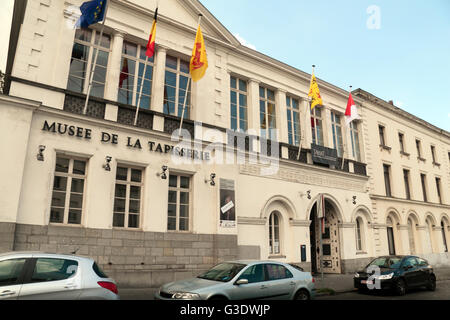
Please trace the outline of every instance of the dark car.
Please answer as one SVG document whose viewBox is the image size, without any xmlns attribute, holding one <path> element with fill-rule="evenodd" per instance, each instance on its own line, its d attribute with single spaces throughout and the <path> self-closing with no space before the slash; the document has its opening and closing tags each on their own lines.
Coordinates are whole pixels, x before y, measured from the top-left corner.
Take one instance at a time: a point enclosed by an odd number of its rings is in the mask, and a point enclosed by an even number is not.
<svg viewBox="0 0 450 320">
<path fill-rule="evenodd" d="M 371 290 L 392 290 L 399 295 L 404 295 L 409 288 L 425 286 L 428 290 L 433 291 L 436 289 L 436 277 L 430 264 L 424 259 L 414 256 L 383 256 L 375 259 L 366 266 L 364 270 L 356 273 L 354 279 L 354 286 L 358 291 Z"/>
</svg>

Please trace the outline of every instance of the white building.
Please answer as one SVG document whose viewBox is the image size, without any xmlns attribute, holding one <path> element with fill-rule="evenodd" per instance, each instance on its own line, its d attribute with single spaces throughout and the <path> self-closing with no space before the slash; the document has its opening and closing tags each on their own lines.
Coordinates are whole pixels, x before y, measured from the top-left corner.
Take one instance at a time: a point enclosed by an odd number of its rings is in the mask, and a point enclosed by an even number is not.
<svg viewBox="0 0 450 320">
<path fill-rule="evenodd" d="M 137 100 L 145 62 L 144 49 L 147 42 L 156 4 L 155 0 L 111 0 L 102 41 L 98 46 L 100 25 L 87 30 L 73 30 L 74 13 L 83 1 L 30 0 L 25 2 L 16 1 L 9 49 L 7 95 L 0 96 L 1 175 L 0 190 L 0 250 L 38 250 L 65 253 L 72 252 L 93 257 L 113 277 L 123 285 L 155 286 L 167 281 L 188 277 L 223 260 L 239 258 L 273 259 L 302 265 L 308 269 L 333 273 L 352 272 L 376 256 L 389 254 L 388 234 L 392 234 L 396 254 L 420 253 L 439 265 L 450 264 L 443 238 L 448 239 L 450 209 L 449 172 L 450 134 L 385 103 L 359 89 L 354 99 L 363 118 L 348 130 L 343 119 L 349 93 L 319 79 L 324 106 L 316 109 L 311 119 L 307 97 L 311 75 L 243 46 L 198 0 L 162 0 L 159 7 L 156 56 L 147 65 L 138 123 L 134 126 Z M 172 139 L 172 132 L 179 127 L 188 76 L 188 67 L 200 12 L 210 66 L 204 78 L 189 87 L 184 127 L 195 139 L 195 143 L 185 147 Z M 403 133 L 409 145 L 414 138 L 421 139 L 423 149 L 433 144 L 439 165 L 417 161 L 413 145 L 407 149 L 412 155 L 404 159 L 394 144 L 395 129 Z M 94 59 L 94 48 L 100 48 L 91 99 L 85 116 L 83 110 L 88 84 L 87 78 Z M 325 195 L 326 227 L 321 251 L 316 205 L 320 193 Z M 402 168 L 410 168 L 412 200 L 402 200 Z M 378 124 L 389 129 L 392 149 L 379 148 Z M 416 181 L 420 171 L 427 174 L 429 198 L 424 202 Z M 391 197 L 384 193 L 383 164 L 391 164 Z M 415 247 L 409 245 L 407 216 L 411 212 Z M 435 178 L 440 178 L 441 204 L 433 191 Z M 179 155 L 183 147 L 189 161 Z M 232 209 L 220 213 L 225 204 Z"/>
</svg>

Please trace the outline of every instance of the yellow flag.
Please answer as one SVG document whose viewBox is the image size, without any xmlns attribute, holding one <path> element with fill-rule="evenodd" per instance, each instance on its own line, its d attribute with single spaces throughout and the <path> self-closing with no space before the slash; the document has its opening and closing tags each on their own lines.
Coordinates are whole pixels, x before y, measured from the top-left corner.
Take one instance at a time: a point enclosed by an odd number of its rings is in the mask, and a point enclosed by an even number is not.
<svg viewBox="0 0 450 320">
<path fill-rule="evenodd" d="M 315 76 L 313 72 L 312 76 L 310 88 L 308 96 L 312 98 L 311 105 L 311 110 L 312 110 L 318 105 L 323 105 L 323 102 L 317 82 L 317 81 Z"/>
<path fill-rule="evenodd" d="M 201 79 L 204 75 L 208 67 L 208 63 L 205 45 L 200 25 L 199 24 L 198 28 L 195 42 L 190 63 L 190 70 L 191 76 L 193 81 L 197 81 Z"/>
</svg>

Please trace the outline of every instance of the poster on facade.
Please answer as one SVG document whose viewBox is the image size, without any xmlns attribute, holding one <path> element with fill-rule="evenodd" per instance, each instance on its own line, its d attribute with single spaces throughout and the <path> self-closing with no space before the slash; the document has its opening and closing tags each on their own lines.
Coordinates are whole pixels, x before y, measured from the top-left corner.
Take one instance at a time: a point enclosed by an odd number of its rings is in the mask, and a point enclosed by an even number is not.
<svg viewBox="0 0 450 320">
<path fill-rule="evenodd" d="M 220 227 L 225 228 L 232 228 L 236 227 L 235 195 L 234 180 L 220 179 Z"/>
</svg>

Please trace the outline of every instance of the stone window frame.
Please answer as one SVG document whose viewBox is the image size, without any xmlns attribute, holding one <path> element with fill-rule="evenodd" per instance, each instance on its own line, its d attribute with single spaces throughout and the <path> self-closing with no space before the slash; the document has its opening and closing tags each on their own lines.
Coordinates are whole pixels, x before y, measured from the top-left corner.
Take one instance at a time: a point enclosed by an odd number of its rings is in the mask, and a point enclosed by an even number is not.
<svg viewBox="0 0 450 320">
<path fill-rule="evenodd" d="M 109 47 L 103 46 L 103 40 L 99 42 L 100 32 L 93 29 L 78 29 L 75 33 L 73 45 L 74 48 L 76 44 L 84 46 L 89 48 L 88 58 L 85 62 L 86 64 L 84 72 L 84 77 L 80 77 L 75 75 L 71 75 L 69 66 L 69 72 L 67 86 L 65 86 L 69 89 L 69 83 L 72 77 L 82 79 L 83 85 L 82 94 L 87 94 L 88 89 L 89 85 L 89 79 L 93 65 L 95 57 L 95 51 L 99 49 L 104 52 L 107 52 L 108 56 L 107 66 L 100 66 L 98 59 L 96 65 L 102 67 L 106 69 L 105 78 L 105 82 L 103 83 L 95 80 L 95 75 L 98 71 L 98 68 L 96 67 L 95 74 L 93 74 L 93 79 L 91 91 L 91 96 L 100 98 L 104 98 L 109 77 L 108 78 L 108 73 L 111 56 L 113 39 L 108 33 L 103 33 L 102 37 L 108 39 Z M 77 38 L 77 32 L 83 32 L 90 31 L 90 41 L 85 41 Z M 101 83 L 103 86 L 103 93 L 99 96 L 95 96 L 94 83 Z M 72 50 L 71 59 L 74 59 Z"/>
<path fill-rule="evenodd" d="M 324 124 L 325 120 L 325 109 L 317 106 L 310 112 L 311 118 L 312 142 L 312 143 L 321 146 L 325 146 Z M 320 134 L 321 140 L 320 137 L 318 142 L 317 140 L 317 133 L 319 132 L 318 125 L 320 125 Z M 317 114 L 319 111 L 320 115 Z"/>
<path fill-rule="evenodd" d="M 192 110 L 192 84 L 193 80 L 189 81 L 190 77 L 189 67 L 190 63 L 189 60 L 176 55 L 177 54 L 167 54 L 165 63 L 164 68 L 164 89 L 163 112 L 164 114 L 171 115 L 177 117 L 181 119 L 183 111 L 183 107 L 186 90 L 187 89 L 187 93 L 186 104 L 184 115 L 184 119 L 190 119 Z M 170 113 L 169 99 L 166 88 L 167 84 L 167 72 L 175 74 L 176 78 L 175 91 L 175 95 L 174 99 L 175 107 L 174 113 Z M 181 77 L 185 77 L 189 83 L 189 87 L 187 88 L 180 88 L 180 81 Z M 175 70 L 167 65 L 169 59 L 177 59 L 177 65 Z M 188 68 L 187 72 L 185 72 L 181 69 L 182 63 L 183 62 Z M 180 90 L 184 90 L 184 96 L 180 97 Z M 180 106 L 180 98 L 183 98 L 183 102 Z"/>
<path fill-rule="evenodd" d="M 87 179 L 87 173 L 88 169 L 89 159 L 82 157 L 61 154 L 57 154 L 55 160 L 54 178 L 53 180 L 54 182 L 52 188 L 52 201 L 50 205 L 50 211 L 49 224 L 52 225 L 75 226 L 83 226 L 86 197 Z M 70 200 L 72 193 L 72 185 L 73 179 L 83 180 L 83 192 L 81 193 L 82 199 L 82 205 L 81 209 L 77 208 L 71 208 L 81 212 L 80 223 L 69 223 L 70 205 Z M 66 185 L 64 203 L 64 207 L 56 206 L 53 205 L 53 198 L 55 190 L 55 183 L 56 177 L 66 178 Z M 63 222 L 58 222 L 52 221 L 52 216 L 51 212 L 52 208 L 64 209 L 63 216 Z M 56 166 L 59 159 L 64 159 L 69 160 L 68 173 L 56 171 Z M 73 173 L 73 170 L 75 161 L 85 162 L 85 170 L 84 175 L 78 174 Z M 76 192 L 74 193 L 79 195 L 81 194 Z"/>
<path fill-rule="evenodd" d="M 152 90 L 154 73 L 155 69 L 155 56 L 147 60 L 147 58 L 145 55 L 146 51 L 145 47 L 136 43 L 129 41 L 124 41 L 123 47 L 121 55 L 121 64 L 119 72 L 120 73 L 119 82 L 117 89 L 118 94 L 117 99 L 120 104 L 125 102 L 120 101 L 120 91 L 124 88 L 120 88 L 120 78 L 122 75 L 124 70 L 123 66 L 125 59 L 134 61 L 135 65 L 135 68 L 133 72 L 126 73 L 134 78 L 132 90 L 124 90 L 131 91 L 132 95 L 131 103 L 125 103 L 130 105 L 137 106 L 138 96 L 140 92 L 140 87 L 142 79 L 141 71 L 143 75 L 145 65 L 147 65 L 146 75 L 149 71 L 151 66 L 151 77 L 149 80 L 144 74 L 144 89 L 145 89 L 147 82 L 150 82 L 150 95 L 145 95 L 145 90 L 142 91 L 142 97 L 145 96 L 148 101 L 148 109 L 146 105 L 141 105 L 146 101 L 141 98 L 141 103 L 140 109 L 145 109 L 149 110 L 151 107 Z M 130 45 L 135 46 L 136 50 L 136 54 L 135 56 L 125 53 L 126 45 Z M 142 65 L 142 71 L 140 70 Z"/>
<path fill-rule="evenodd" d="M 248 119 L 249 111 L 249 104 L 248 106 L 249 101 L 248 96 L 249 98 L 249 86 L 248 81 L 238 76 L 230 75 L 230 128 L 237 131 L 242 132 L 247 132 L 249 125 L 249 117 Z M 241 101 L 240 96 L 245 96 L 245 106 L 241 105 Z M 234 118 L 232 110 L 233 105 L 236 105 L 236 115 Z M 236 103 L 233 103 L 232 98 L 232 93 L 236 93 Z M 245 113 L 244 120 L 241 116 L 241 109 L 245 109 Z M 233 87 L 232 83 L 234 78 L 237 87 Z M 233 118 L 237 122 L 235 128 L 233 125 Z M 242 88 L 241 84 L 245 83 L 245 92 Z M 244 128 L 240 125 L 243 123 L 246 124 Z"/>
<path fill-rule="evenodd" d="M 301 114 L 301 108 L 302 100 L 295 97 L 287 93 L 286 97 L 287 119 L 287 126 L 289 145 L 299 146 L 301 142 L 301 120 L 300 122 Z M 294 107 L 296 102 L 297 108 Z M 297 117 L 294 115 L 297 114 Z"/>
<path fill-rule="evenodd" d="M 192 210 L 193 192 L 192 194 L 193 186 L 193 175 L 185 173 L 177 172 L 171 172 L 169 176 L 168 187 L 168 195 L 167 226 L 167 232 L 182 233 L 192 233 Z M 187 220 L 187 230 L 180 230 L 180 217 L 181 195 L 182 191 L 184 193 L 188 193 L 188 197 L 189 197 L 187 205 L 188 209 Z M 176 211 L 175 216 L 176 220 L 175 223 L 176 229 L 169 229 L 169 205 L 176 205 Z M 181 188 L 181 178 L 183 177 L 189 179 L 189 188 Z M 177 176 L 177 187 L 170 186 L 170 176 Z M 176 203 L 170 202 L 170 192 L 176 192 Z"/>
<path fill-rule="evenodd" d="M 331 123 L 333 138 L 333 146 L 335 150 L 336 148 L 338 155 L 338 157 L 344 157 L 344 138 L 343 134 L 344 130 L 342 125 L 343 115 L 334 110 L 331 110 L 330 113 L 331 119 Z M 340 131 L 341 141 L 340 145 L 338 142 L 337 133 L 338 128 Z M 339 121 L 337 123 L 336 119 L 336 116 L 339 117 Z"/>
<path fill-rule="evenodd" d="M 356 161 L 360 162 L 362 161 L 361 152 L 361 145 L 359 131 L 358 125 L 361 123 L 358 121 L 352 121 L 349 128 L 352 146 L 352 151 L 353 157 Z"/>
<path fill-rule="evenodd" d="M 365 227 L 364 220 L 361 216 L 357 216 L 355 220 L 356 243 L 356 249 L 357 253 L 361 253 L 365 252 L 366 245 L 365 236 Z"/>
<path fill-rule="evenodd" d="M 141 167 L 118 163 L 116 167 L 116 175 L 114 185 L 113 210 L 113 219 L 112 221 L 113 229 L 136 230 L 141 230 L 143 223 L 143 205 L 144 185 L 145 169 Z M 124 218 L 123 226 L 114 225 L 114 216 L 116 213 L 119 214 L 122 212 L 115 212 L 115 204 L 116 198 L 125 199 Z M 116 197 L 117 185 L 126 185 L 126 191 L 125 198 L 122 197 Z M 117 173 L 119 168 L 127 169 L 127 180 L 117 180 Z M 130 205 L 131 201 L 135 201 L 139 200 L 139 213 L 134 212 L 130 213 Z M 139 199 L 135 198 L 131 198 L 131 187 L 139 187 L 140 195 Z M 141 172 L 141 181 L 132 181 L 132 170 L 136 170 Z M 138 222 L 136 227 L 130 227 L 129 221 L 130 215 L 136 215 L 138 218 Z"/>
<path fill-rule="evenodd" d="M 281 213 L 277 211 L 273 211 L 270 215 L 268 221 L 269 221 L 268 225 L 269 243 L 269 255 L 272 256 L 278 256 L 282 255 L 281 234 Z M 275 250 L 276 246 L 273 244 L 278 241 L 278 251 Z M 276 216 L 277 220 L 274 220 Z"/>
</svg>

